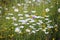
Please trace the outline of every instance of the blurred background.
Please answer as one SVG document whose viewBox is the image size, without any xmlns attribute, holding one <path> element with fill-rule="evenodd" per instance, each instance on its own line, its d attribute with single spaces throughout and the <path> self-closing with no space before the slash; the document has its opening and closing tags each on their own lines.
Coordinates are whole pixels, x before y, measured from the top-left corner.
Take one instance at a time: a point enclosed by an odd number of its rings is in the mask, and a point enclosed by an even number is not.
<svg viewBox="0 0 60 40">
<path fill-rule="evenodd" d="M 60 0 L 0 0 L 0 40 L 60 40 Z"/>
</svg>

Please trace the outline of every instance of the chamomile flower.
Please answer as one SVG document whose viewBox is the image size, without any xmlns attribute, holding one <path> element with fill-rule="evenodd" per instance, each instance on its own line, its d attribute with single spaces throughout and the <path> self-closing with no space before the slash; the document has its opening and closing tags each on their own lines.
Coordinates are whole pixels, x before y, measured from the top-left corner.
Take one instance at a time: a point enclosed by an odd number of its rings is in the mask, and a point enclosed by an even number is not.
<svg viewBox="0 0 60 40">
<path fill-rule="evenodd" d="M 19 3 L 16 5 L 21 6 L 21 4 Z"/>
<path fill-rule="evenodd" d="M 58 12 L 60 13 L 60 8 L 58 8 Z"/>
<path fill-rule="evenodd" d="M 18 16 L 22 16 L 24 15 L 19 13 Z"/>
<path fill-rule="evenodd" d="M 20 28 L 24 28 L 24 26 L 20 26 Z"/>
<path fill-rule="evenodd" d="M 13 13 L 8 13 L 8 15 L 13 15 Z"/>
<path fill-rule="evenodd" d="M 22 12 L 27 13 L 29 12 L 25 10 L 25 11 Z"/>
<path fill-rule="evenodd" d="M 45 34 L 49 34 L 49 32 L 45 32 Z"/>
<path fill-rule="evenodd" d="M 36 31 L 32 30 L 32 33 L 36 33 Z"/>
<path fill-rule="evenodd" d="M 32 3 L 30 0 L 28 3 Z"/>
<path fill-rule="evenodd" d="M 25 14 L 25 17 L 31 17 L 27 14 Z"/>
<path fill-rule="evenodd" d="M 10 19 L 10 17 L 6 17 L 6 19 Z"/>
<path fill-rule="evenodd" d="M 26 32 L 30 32 L 30 29 L 26 29 Z"/>
<path fill-rule="evenodd" d="M 12 23 L 15 25 L 13 26 L 18 26 L 18 24 L 16 23 Z"/>
<path fill-rule="evenodd" d="M 46 8 L 45 11 L 48 12 L 51 10 L 48 8 Z"/>
<path fill-rule="evenodd" d="M 20 32 L 20 30 L 17 26 L 17 28 L 15 28 L 15 32 Z"/>
<path fill-rule="evenodd" d="M 15 22 L 17 19 L 15 17 L 11 17 L 11 20 L 12 18 Z"/>
<path fill-rule="evenodd" d="M 35 13 L 37 12 L 34 10 L 30 12 Z"/>
<path fill-rule="evenodd" d="M 18 12 L 20 11 L 16 8 L 15 7 L 14 12 Z"/>
</svg>

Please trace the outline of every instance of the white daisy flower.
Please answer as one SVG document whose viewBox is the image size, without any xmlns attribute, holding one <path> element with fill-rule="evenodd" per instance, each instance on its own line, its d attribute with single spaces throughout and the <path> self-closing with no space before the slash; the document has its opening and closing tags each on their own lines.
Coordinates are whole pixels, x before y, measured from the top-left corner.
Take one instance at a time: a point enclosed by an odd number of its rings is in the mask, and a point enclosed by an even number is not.
<svg viewBox="0 0 60 40">
<path fill-rule="evenodd" d="M 21 4 L 19 3 L 16 5 L 21 6 Z"/>
<path fill-rule="evenodd" d="M 35 27 L 31 25 L 28 27 L 33 28 Z"/>
<path fill-rule="evenodd" d="M 20 30 L 17 26 L 17 28 L 15 28 L 15 32 L 20 32 Z"/>
<path fill-rule="evenodd" d="M 42 31 L 46 32 L 46 29 L 42 29 Z"/>
<path fill-rule="evenodd" d="M 8 8 L 5 8 L 5 10 L 8 10 Z"/>
<path fill-rule="evenodd" d="M 16 8 L 15 7 L 14 12 L 18 12 L 20 11 Z"/>
<path fill-rule="evenodd" d="M 28 24 L 30 23 L 25 23 Z"/>
<path fill-rule="evenodd" d="M 31 3 L 31 1 L 27 2 L 30 3 Z"/>
<path fill-rule="evenodd" d="M 49 17 L 49 15 L 45 15 L 45 17 Z"/>
<path fill-rule="evenodd" d="M 25 14 L 25 17 L 31 17 L 27 14 Z"/>
<path fill-rule="evenodd" d="M 31 18 L 27 18 L 26 21 L 32 20 L 31 19 Z"/>
<path fill-rule="evenodd" d="M 50 20 L 47 18 L 45 18 L 45 20 Z"/>
<path fill-rule="evenodd" d="M 32 31 L 32 33 L 36 33 L 36 31 Z"/>
<path fill-rule="evenodd" d="M 48 12 L 51 10 L 48 8 L 46 8 L 45 11 Z"/>
<path fill-rule="evenodd" d="M 38 31 L 40 30 L 35 30 Z"/>
<path fill-rule="evenodd" d="M 18 24 L 16 23 L 12 23 L 15 25 L 13 26 L 18 26 Z"/>
<path fill-rule="evenodd" d="M 19 19 L 25 19 L 23 17 L 19 17 Z"/>
<path fill-rule="evenodd" d="M 35 22 L 32 18 L 31 21 L 28 21 L 32 23 L 33 22 Z"/>
<path fill-rule="evenodd" d="M 10 19 L 10 17 L 6 17 L 6 19 Z"/>
<path fill-rule="evenodd" d="M 38 20 L 40 24 L 41 23 L 42 25 L 43 21 L 42 20 Z"/>
<path fill-rule="evenodd" d="M 24 26 L 20 26 L 20 28 L 24 28 Z"/>
<path fill-rule="evenodd" d="M 13 6 L 12 9 L 13 7 L 13 9 L 17 7 Z"/>
<path fill-rule="evenodd" d="M 19 13 L 18 16 L 22 16 L 24 15 Z"/>
<path fill-rule="evenodd" d="M 58 8 L 58 12 L 60 13 L 60 8 Z"/>
<path fill-rule="evenodd" d="M 11 20 L 12 18 L 15 22 L 17 19 L 15 17 L 11 17 Z"/>
<path fill-rule="evenodd" d="M 13 13 L 8 13 L 8 15 L 13 15 Z"/>
<path fill-rule="evenodd" d="M 24 13 L 28 13 L 28 11 L 23 11 Z"/>
<path fill-rule="evenodd" d="M 26 23 L 28 21 L 24 20 L 18 20 L 18 22 Z"/>
<path fill-rule="evenodd" d="M 34 10 L 30 12 L 35 13 L 37 12 Z"/>
<path fill-rule="evenodd" d="M 37 16 L 37 18 L 40 18 L 40 16 Z"/>
<path fill-rule="evenodd" d="M 38 23 L 35 24 L 41 25 L 42 24 L 38 22 Z"/>
<path fill-rule="evenodd" d="M 49 32 L 45 32 L 45 34 L 49 34 Z"/>
<path fill-rule="evenodd" d="M 26 32 L 30 32 L 30 29 L 26 29 Z"/>
<path fill-rule="evenodd" d="M 47 27 L 49 28 L 53 28 L 53 26 L 48 25 Z"/>
<path fill-rule="evenodd" d="M 35 25 L 37 24 L 33 24 L 31 25 Z"/>
<path fill-rule="evenodd" d="M 37 18 L 37 16 L 36 15 L 32 15 L 32 18 Z"/>
</svg>

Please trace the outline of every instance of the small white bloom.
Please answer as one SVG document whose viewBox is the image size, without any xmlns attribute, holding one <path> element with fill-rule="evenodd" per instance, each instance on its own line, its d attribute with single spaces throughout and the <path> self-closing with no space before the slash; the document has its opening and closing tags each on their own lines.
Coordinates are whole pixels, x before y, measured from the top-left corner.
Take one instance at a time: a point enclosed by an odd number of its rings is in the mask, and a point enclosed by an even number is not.
<svg viewBox="0 0 60 40">
<path fill-rule="evenodd" d="M 28 24 L 30 23 L 25 23 Z"/>
<path fill-rule="evenodd" d="M 40 18 L 40 16 L 37 16 L 37 18 Z"/>
<path fill-rule="evenodd" d="M 49 7 L 52 8 L 53 8 L 53 6 Z"/>
<path fill-rule="evenodd" d="M 35 22 L 32 18 L 31 21 L 28 22 Z"/>
<path fill-rule="evenodd" d="M 51 10 L 48 8 L 46 8 L 45 11 L 48 12 Z"/>
<path fill-rule="evenodd" d="M 38 31 L 40 30 L 35 30 Z"/>
<path fill-rule="evenodd" d="M 53 26 L 46 26 L 49 28 L 53 28 Z"/>
<path fill-rule="evenodd" d="M 6 19 L 10 19 L 10 17 L 6 17 Z"/>
<path fill-rule="evenodd" d="M 41 23 L 37 23 L 35 24 L 41 25 Z"/>
<path fill-rule="evenodd" d="M 48 34 L 50 32 L 45 32 L 45 34 Z"/>
<path fill-rule="evenodd" d="M 42 29 L 42 31 L 46 32 L 46 29 Z"/>
<path fill-rule="evenodd" d="M 27 21 L 32 20 L 30 19 L 32 18 L 28 18 L 28 19 L 25 20 Z"/>
<path fill-rule="evenodd" d="M 20 30 L 17 26 L 17 28 L 15 28 L 15 32 L 20 32 Z"/>
<path fill-rule="evenodd" d="M 5 8 L 5 10 L 8 10 L 8 8 Z"/>
<path fill-rule="evenodd" d="M 47 18 L 45 18 L 45 20 L 50 20 Z"/>
<path fill-rule="evenodd" d="M 31 25 L 28 27 L 33 28 L 35 27 Z"/>
<path fill-rule="evenodd" d="M 13 15 L 13 13 L 8 13 L 8 15 Z"/>
<path fill-rule="evenodd" d="M 15 17 L 11 17 L 11 20 L 12 18 L 15 22 L 17 19 Z"/>
<path fill-rule="evenodd" d="M 18 20 L 18 22 L 26 23 L 26 20 Z"/>
<path fill-rule="evenodd" d="M 49 17 L 49 15 L 45 15 L 45 17 Z"/>
<path fill-rule="evenodd" d="M 35 25 L 37 24 L 33 24 L 31 25 Z"/>
<path fill-rule="evenodd" d="M 19 17 L 19 19 L 23 19 L 23 17 Z"/>
<path fill-rule="evenodd" d="M 38 20 L 42 25 L 43 21 L 41 20 Z"/>
<path fill-rule="evenodd" d="M 60 8 L 58 8 L 58 12 L 60 13 Z"/>
<path fill-rule="evenodd" d="M 33 10 L 33 11 L 30 12 L 35 13 L 37 12 Z"/>
<path fill-rule="evenodd" d="M 32 31 L 32 33 L 36 33 L 36 31 Z"/>
<path fill-rule="evenodd" d="M 25 17 L 31 17 L 27 14 L 25 14 Z"/>
<path fill-rule="evenodd" d="M 28 11 L 23 11 L 24 13 L 28 13 Z"/>
<path fill-rule="evenodd" d="M 12 9 L 13 7 L 13 9 L 17 7 L 13 6 Z"/>
<path fill-rule="evenodd" d="M 24 28 L 24 26 L 20 26 L 20 28 Z"/>
<path fill-rule="evenodd" d="M 20 11 L 16 8 L 13 10 L 16 12 Z"/>
<path fill-rule="evenodd" d="M 31 1 L 28 2 L 31 3 Z"/>
<path fill-rule="evenodd" d="M 21 6 L 21 4 L 19 3 L 16 5 Z"/>
<path fill-rule="evenodd" d="M 14 23 L 14 26 L 18 26 L 18 24 L 16 23 Z"/>
<path fill-rule="evenodd" d="M 30 32 L 30 30 L 28 29 L 26 29 L 26 32 Z"/>
<path fill-rule="evenodd" d="M 22 16 L 24 15 L 19 13 L 18 16 Z"/>
</svg>

